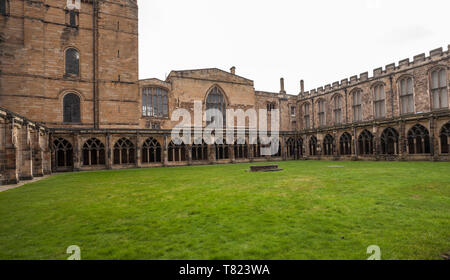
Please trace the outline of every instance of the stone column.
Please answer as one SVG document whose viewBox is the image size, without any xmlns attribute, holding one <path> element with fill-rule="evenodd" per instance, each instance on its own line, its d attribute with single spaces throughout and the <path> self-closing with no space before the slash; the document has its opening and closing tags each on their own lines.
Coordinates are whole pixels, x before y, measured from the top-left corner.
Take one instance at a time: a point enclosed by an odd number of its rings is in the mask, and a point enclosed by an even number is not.
<svg viewBox="0 0 450 280">
<path fill-rule="evenodd" d="M 73 136 L 73 170 L 75 171 L 79 171 L 81 170 L 82 162 L 82 146 L 83 144 L 81 140 L 80 134 L 77 131 Z"/>
<path fill-rule="evenodd" d="M 280 145 L 282 160 L 285 161 L 287 160 L 287 152 L 285 146 L 285 142 L 286 140 L 284 136 L 282 136 L 280 140 L 281 141 L 279 147 Z"/>
<path fill-rule="evenodd" d="M 43 158 L 43 151 L 41 147 L 41 134 L 40 127 L 37 126 L 33 132 L 33 176 L 36 177 L 41 177 L 44 175 Z"/>
<path fill-rule="evenodd" d="M 105 147 L 106 151 L 106 169 L 112 169 L 113 162 L 113 158 L 111 148 L 112 150 L 113 145 L 111 142 L 111 137 L 110 133 L 107 133 L 106 138 L 106 143 Z"/>
<path fill-rule="evenodd" d="M 21 158 L 20 171 L 19 175 L 21 180 L 33 180 L 33 160 L 31 140 L 31 131 L 30 124 L 25 122 L 22 126 L 20 133 L 20 138 L 21 146 L 20 144 L 21 150 L 20 148 Z"/>
<path fill-rule="evenodd" d="M 138 168 L 142 168 L 142 150 L 141 141 L 141 137 L 139 133 L 137 133 L 136 136 L 136 142 L 135 159 L 136 167 Z"/>
<path fill-rule="evenodd" d="M 163 164 L 164 166 L 168 166 L 168 140 L 166 135 L 164 135 L 163 146 L 162 145 L 163 151 Z"/>
<path fill-rule="evenodd" d="M 17 184 L 19 181 L 18 162 L 17 164 L 18 158 L 17 135 L 17 131 L 15 127 L 15 121 L 13 117 L 9 116 L 6 121 L 5 126 L 5 158 L 6 160 L 5 165 L 4 180 L 4 184 Z"/>
<path fill-rule="evenodd" d="M 229 144 L 229 149 L 230 159 L 231 163 L 235 163 L 236 162 L 235 155 L 235 144 L 231 144 L 230 146 Z"/>
<path fill-rule="evenodd" d="M 187 153 L 186 157 L 188 164 L 188 165 L 192 165 L 192 145 L 188 144 L 190 145 L 186 145 L 186 153 Z"/>
</svg>

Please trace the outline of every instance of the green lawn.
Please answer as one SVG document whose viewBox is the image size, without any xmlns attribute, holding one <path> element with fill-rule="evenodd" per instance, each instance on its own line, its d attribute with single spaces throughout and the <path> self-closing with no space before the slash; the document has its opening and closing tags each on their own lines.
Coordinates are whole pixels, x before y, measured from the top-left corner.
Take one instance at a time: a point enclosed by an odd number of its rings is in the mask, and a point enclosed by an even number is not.
<svg viewBox="0 0 450 280">
<path fill-rule="evenodd" d="M 81 259 L 360 259 L 368 259 L 366 248 L 370 245 L 379 245 L 383 259 L 441 259 L 440 255 L 450 251 L 450 163 L 414 162 L 347 162 L 293 161 L 279 163 L 284 171 L 273 173 L 247 173 L 249 164 L 179 167 L 175 168 L 141 169 L 60 174 L 16 189 L 0 193 L 0 259 L 67 259 L 66 248 L 71 245 L 81 246 Z"/>
</svg>

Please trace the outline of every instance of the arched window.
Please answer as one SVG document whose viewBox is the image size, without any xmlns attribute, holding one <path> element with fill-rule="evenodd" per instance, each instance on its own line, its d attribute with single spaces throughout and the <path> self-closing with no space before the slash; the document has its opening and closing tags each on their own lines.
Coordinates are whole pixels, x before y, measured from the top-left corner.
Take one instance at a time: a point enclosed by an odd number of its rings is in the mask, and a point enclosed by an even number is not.
<svg viewBox="0 0 450 280">
<path fill-rule="evenodd" d="M 152 117 L 168 117 L 168 93 L 166 89 L 160 88 L 142 88 L 142 105 L 143 107 L 142 112 L 143 116 Z"/>
<path fill-rule="evenodd" d="M 440 132 L 440 133 L 441 153 L 446 154 L 448 154 L 450 150 L 450 122 L 447 122 L 442 128 Z"/>
<path fill-rule="evenodd" d="M 289 138 L 286 142 L 287 157 L 290 158 L 295 158 L 295 142 L 294 138 Z"/>
<path fill-rule="evenodd" d="M 80 103 L 80 99 L 78 95 L 71 93 L 69 93 L 64 96 L 63 101 L 63 122 L 68 123 L 79 123 L 81 122 Z"/>
<path fill-rule="evenodd" d="M 245 142 L 242 144 L 237 144 L 241 142 L 236 140 L 235 145 L 234 143 L 234 148 L 235 158 L 238 159 L 244 159 L 248 158 L 248 150 L 247 143 Z"/>
<path fill-rule="evenodd" d="M 317 138 L 315 136 L 311 136 L 310 140 L 309 141 L 309 147 L 310 155 L 313 156 L 317 155 Z"/>
<path fill-rule="evenodd" d="M 176 145 L 172 140 L 169 144 L 168 149 L 168 160 L 171 162 L 175 162 L 186 161 L 186 147 L 184 143 L 179 144 L 181 145 Z"/>
<path fill-rule="evenodd" d="M 336 95 L 333 100 L 333 106 L 334 120 L 335 124 L 341 124 L 342 122 L 342 99 L 341 95 Z"/>
<path fill-rule="evenodd" d="M 414 126 L 408 131 L 408 146 L 409 154 L 426 154 L 430 153 L 430 142 L 429 131 L 423 126 L 418 124 Z"/>
<path fill-rule="evenodd" d="M 401 114 L 407 114 L 414 113 L 414 98 L 413 91 L 414 93 L 413 79 L 410 77 L 401 78 L 399 82 L 400 98 Z"/>
<path fill-rule="evenodd" d="M 229 145 L 226 144 L 224 140 L 222 140 L 222 144 L 217 144 L 217 142 L 215 143 L 216 155 L 216 159 L 219 160 L 225 159 L 229 159 Z"/>
<path fill-rule="evenodd" d="M 353 119 L 353 121 L 356 122 L 362 121 L 362 90 L 357 90 L 353 92 L 352 97 Z"/>
<path fill-rule="evenodd" d="M 260 139 L 258 138 L 256 143 L 252 145 L 253 149 L 253 157 L 255 158 L 259 158 L 264 157 L 261 152 L 261 149 L 262 145 Z"/>
<path fill-rule="evenodd" d="M 208 147 L 204 141 L 202 140 L 201 144 L 193 144 L 191 149 L 192 153 L 192 160 L 197 161 L 203 161 L 208 160 Z"/>
<path fill-rule="evenodd" d="M 325 101 L 324 99 L 320 99 L 318 102 L 318 110 L 319 126 L 325 126 L 326 124 L 326 114 Z"/>
<path fill-rule="evenodd" d="M 351 155 L 352 153 L 352 136 L 348 133 L 346 132 L 342 134 L 340 138 L 340 154 L 343 155 Z"/>
<path fill-rule="evenodd" d="M 142 148 L 142 162 L 145 163 L 159 163 L 162 161 L 161 158 L 161 146 L 159 142 L 155 139 L 153 138 L 149 138 L 145 140 L 145 141 Z"/>
<path fill-rule="evenodd" d="M 74 48 L 70 48 L 65 51 L 65 71 L 66 75 L 74 75 L 78 76 L 79 74 L 79 64 L 80 56 L 79 52 L 75 49 Z"/>
<path fill-rule="evenodd" d="M 310 105 L 309 103 L 305 103 L 303 106 L 303 110 L 304 126 L 305 129 L 310 129 L 311 125 L 310 124 Z"/>
<path fill-rule="evenodd" d="M 373 154 L 374 140 L 373 134 L 367 130 L 364 130 L 359 136 L 358 140 L 359 154 L 362 155 L 371 155 Z"/>
<path fill-rule="evenodd" d="M 447 83 L 446 70 L 444 69 L 437 69 L 431 73 L 431 93 L 432 97 L 433 109 L 449 108 L 448 107 L 448 100 Z"/>
<path fill-rule="evenodd" d="M 216 124 L 219 120 L 218 119 L 219 116 L 216 115 L 212 112 L 211 112 L 207 110 L 214 109 L 215 109 L 219 111 L 222 116 L 223 124 L 218 126 L 221 127 L 226 126 L 226 104 L 224 95 L 220 89 L 216 86 L 210 90 L 210 91 L 207 96 L 206 103 L 206 108 L 207 120 L 211 120 L 207 122 L 207 126 L 208 125 L 214 121 L 212 120 L 216 120 Z"/>
<path fill-rule="evenodd" d="M 90 138 L 92 139 L 87 140 L 83 146 L 83 165 L 87 166 L 100 165 L 105 165 L 106 156 L 105 151 L 105 147 L 103 143 L 99 140 L 95 138 Z"/>
<path fill-rule="evenodd" d="M 130 140 L 125 138 L 121 138 L 115 143 L 114 148 L 114 164 L 131 164 L 135 163 L 135 150 L 134 145 Z"/>
<path fill-rule="evenodd" d="M 56 167 L 72 167 L 73 165 L 73 148 L 72 144 L 65 139 L 63 138 L 58 138 L 53 141 L 53 146 L 55 154 L 55 163 Z"/>
<path fill-rule="evenodd" d="M 323 155 L 327 155 L 328 156 L 333 155 L 334 151 L 334 137 L 329 134 L 327 134 L 324 139 L 323 142 Z"/>
<path fill-rule="evenodd" d="M 395 129 L 391 128 L 386 128 L 383 132 L 381 136 L 381 154 L 394 155 L 399 153 L 399 135 L 397 131 Z"/>
<path fill-rule="evenodd" d="M 303 150 L 303 140 L 300 138 L 296 139 L 292 138 L 290 138 L 286 141 L 286 145 L 287 157 L 293 159 L 300 159 L 303 153 L 302 148 Z"/>
<path fill-rule="evenodd" d="M 374 94 L 374 102 L 375 118 L 384 118 L 385 116 L 385 94 L 384 85 L 380 84 L 378 85 L 377 85 L 373 88 Z"/>
</svg>

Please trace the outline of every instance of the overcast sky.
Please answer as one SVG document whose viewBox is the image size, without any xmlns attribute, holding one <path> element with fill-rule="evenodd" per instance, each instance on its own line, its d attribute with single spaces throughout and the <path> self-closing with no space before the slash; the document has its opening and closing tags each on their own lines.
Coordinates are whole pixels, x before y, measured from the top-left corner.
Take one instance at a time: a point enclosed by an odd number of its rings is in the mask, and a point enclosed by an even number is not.
<svg viewBox="0 0 450 280">
<path fill-rule="evenodd" d="M 449 21 L 450 0 L 311 0 L 305 1 L 289 0 L 139 0 L 139 55 L 140 79 L 155 78 L 163 79 L 173 70 L 180 70 L 204 68 L 218 68 L 228 71 L 231 66 L 237 66 L 236 74 L 254 80 L 256 90 L 279 92 L 279 78 L 284 76 L 288 94 L 299 94 L 299 80 L 304 78 L 306 91 L 368 71 L 371 77 L 374 69 L 425 52 L 442 46 L 445 51 L 450 43 Z"/>
</svg>

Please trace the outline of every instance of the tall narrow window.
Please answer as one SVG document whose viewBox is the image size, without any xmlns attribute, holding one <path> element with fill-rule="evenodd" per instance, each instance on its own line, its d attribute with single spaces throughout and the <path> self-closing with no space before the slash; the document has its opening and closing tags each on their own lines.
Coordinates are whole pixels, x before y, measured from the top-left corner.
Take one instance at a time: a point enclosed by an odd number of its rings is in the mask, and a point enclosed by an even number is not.
<svg viewBox="0 0 450 280">
<path fill-rule="evenodd" d="M 143 109 L 142 107 L 143 116 L 154 117 L 168 117 L 168 94 L 167 90 L 160 88 L 142 88 L 142 103 Z"/>
<path fill-rule="evenodd" d="M 216 155 L 216 160 L 230 159 L 229 158 L 229 147 L 222 138 L 222 144 L 215 143 Z"/>
<path fill-rule="evenodd" d="M 247 142 L 242 142 L 238 140 L 236 140 L 234 146 L 235 159 L 244 159 L 248 158 L 248 151 Z"/>
<path fill-rule="evenodd" d="M 318 101 L 318 109 L 319 125 L 321 126 L 325 126 L 326 124 L 326 117 L 325 104 L 325 100 L 322 99 Z"/>
<path fill-rule="evenodd" d="M 226 104 L 224 95 L 221 91 L 216 85 L 209 93 L 207 97 L 206 102 L 207 125 L 208 125 L 214 121 L 221 127 L 226 126 Z M 220 116 L 222 116 L 222 121 L 223 125 L 220 125 L 219 120 Z M 216 113 L 220 114 L 219 116 L 215 114 Z M 216 110 L 215 112 L 212 110 Z"/>
<path fill-rule="evenodd" d="M 70 10 L 69 13 L 69 22 L 70 26 L 75 27 L 77 26 L 77 14 L 74 10 Z"/>
<path fill-rule="evenodd" d="M 340 95 L 336 95 L 334 99 L 334 106 L 333 110 L 334 114 L 334 118 L 335 124 L 341 124 L 342 122 L 342 98 Z"/>
<path fill-rule="evenodd" d="M 362 96 L 362 91 L 360 90 L 358 90 L 353 93 L 352 98 L 353 117 L 353 121 L 356 122 L 362 121 L 362 104 L 361 100 Z"/>
<path fill-rule="evenodd" d="M 172 141 L 171 141 L 168 146 L 168 160 L 171 162 L 175 162 L 186 161 L 186 147 L 184 143 L 179 144 L 181 145 L 177 145 Z"/>
<path fill-rule="evenodd" d="M 7 11 L 6 0 L 0 0 L 0 14 L 5 16 L 6 14 L 7 16 Z"/>
<path fill-rule="evenodd" d="M 78 76 L 79 74 L 79 63 L 80 57 L 79 53 L 76 49 L 72 48 L 70 48 L 66 50 L 65 55 L 65 69 L 66 75 L 74 75 Z"/>
<path fill-rule="evenodd" d="M 375 114 L 375 118 L 384 118 L 385 116 L 385 96 L 384 85 L 378 85 L 374 87 L 374 98 Z"/>
<path fill-rule="evenodd" d="M 80 99 L 77 94 L 69 93 L 64 96 L 63 101 L 63 122 L 68 123 L 79 123 L 81 122 L 80 105 Z"/>
<path fill-rule="evenodd" d="M 402 114 L 406 114 L 413 113 L 414 111 L 414 106 L 413 85 L 413 80 L 411 77 L 407 77 L 400 80 L 399 84 L 400 90 L 400 96 L 401 112 Z"/>
<path fill-rule="evenodd" d="M 208 146 L 202 139 L 201 144 L 193 144 L 191 149 L 192 155 L 192 160 L 197 161 L 203 161 L 208 160 Z"/>
<path fill-rule="evenodd" d="M 310 105 L 309 103 L 305 103 L 303 108 L 304 120 L 304 128 L 306 129 L 310 129 Z"/>
<path fill-rule="evenodd" d="M 291 106 L 291 116 L 294 117 L 296 116 L 296 107 L 295 106 Z"/>
<path fill-rule="evenodd" d="M 436 70 L 431 73 L 431 93 L 432 97 L 433 109 L 449 108 L 448 107 L 448 96 L 447 87 L 446 70 L 444 69 L 438 69 L 440 70 Z"/>
</svg>

